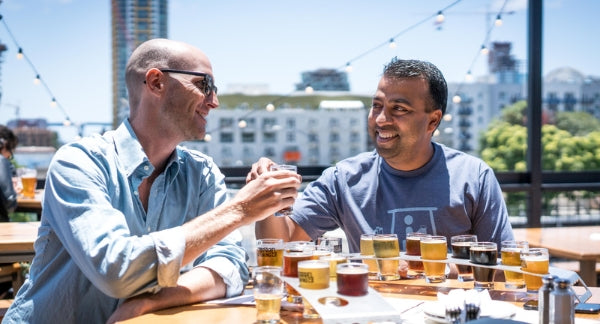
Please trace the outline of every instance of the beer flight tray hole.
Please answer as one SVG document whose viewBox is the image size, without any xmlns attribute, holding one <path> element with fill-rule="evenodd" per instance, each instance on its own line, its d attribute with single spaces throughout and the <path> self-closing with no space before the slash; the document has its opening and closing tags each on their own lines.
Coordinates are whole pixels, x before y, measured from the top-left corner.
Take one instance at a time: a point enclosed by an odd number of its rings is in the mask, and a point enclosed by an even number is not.
<svg viewBox="0 0 600 324">
<path fill-rule="evenodd" d="M 318 299 L 319 303 L 328 306 L 343 307 L 348 305 L 350 303 L 346 299 L 334 296 L 325 296 L 327 297 L 322 297 Z"/>
</svg>

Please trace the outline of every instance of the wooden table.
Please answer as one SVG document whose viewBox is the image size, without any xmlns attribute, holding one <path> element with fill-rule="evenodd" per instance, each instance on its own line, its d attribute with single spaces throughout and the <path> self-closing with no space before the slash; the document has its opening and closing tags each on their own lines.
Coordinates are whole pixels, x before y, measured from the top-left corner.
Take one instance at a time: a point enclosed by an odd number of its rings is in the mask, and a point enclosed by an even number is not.
<svg viewBox="0 0 600 324">
<path fill-rule="evenodd" d="M 37 237 L 40 222 L 7 222 L 3 223 L 0 223 L 0 263 L 8 263 L 30 261 L 33 259 L 34 253 L 34 243 Z"/>
<path fill-rule="evenodd" d="M 580 269 L 580 276 L 588 286 L 594 287 L 598 286 L 596 270 L 596 262 L 600 261 L 600 226 L 579 226 L 575 227 L 559 227 L 529 228 L 513 229 L 515 239 L 528 241 L 530 247 L 538 247 L 547 248 L 551 256 L 570 259 L 579 261 Z"/>
<path fill-rule="evenodd" d="M 248 305 L 222 305 L 199 303 L 190 305 L 171 308 L 136 317 L 122 322 L 126 324 L 167 323 L 171 324 L 180 323 L 228 323 L 237 323 L 241 324 L 248 323 L 255 323 L 256 317 L 256 310 L 254 306 Z M 386 282 L 371 281 L 370 286 L 377 290 L 383 297 L 409 299 L 419 301 L 429 301 L 436 300 L 438 291 L 445 293 L 454 288 L 461 288 L 468 289 L 472 288 L 473 283 L 464 283 L 453 280 L 449 280 L 441 284 L 427 284 L 423 279 Z M 525 290 L 507 290 L 502 283 L 496 283 L 496 289 L 489 292 L 494 300 L 508 301 L 521 308 L 526 296 Z M 321 323 L 321 319 L 304 319 L 300 312 L 281 310 L 282 324 L 301 323 Z M 589 287 L 593 294 L 588 303 L 600 303 L 600 288 Z M 600 315 L 594 314 L 576 314 L 577 318 L 600 320 Z M 582 293 L 584 287 L 574 287 L 578 294 Z"/>
<path fill-rule="evenodd" d="M 17 206 L 14 212 L 21 212 L 36 213 L 38 222 L 41 218 L 42 208 L 42 200 L 44 193 L 44 189 L 38 189 L 35 193 L 35 197 L 31 198 L 25 197 L 21 195 L 17 198 Z"/>
</svg>

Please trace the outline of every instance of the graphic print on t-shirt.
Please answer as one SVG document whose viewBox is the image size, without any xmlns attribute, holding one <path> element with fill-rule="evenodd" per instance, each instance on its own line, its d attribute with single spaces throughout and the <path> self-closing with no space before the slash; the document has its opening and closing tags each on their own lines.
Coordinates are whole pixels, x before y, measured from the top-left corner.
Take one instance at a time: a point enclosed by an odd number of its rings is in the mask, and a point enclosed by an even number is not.
<svg viewBox="0 0 600 324">
<path fill-rule="evenodd" d="M 437 235 L 437 231 L 434 219 L 434 215 L 433 212 L 437 210 L 437 207 L 415 207 L 411 208 L 399 208 L 390 210 L 386 213 L 391 214 L 391 222 L 389 230 L 389 233 L 397 233 L 400 242 L 404 250 L 405 248 L 405 242 L 406 234 L 413 232 L 422 232 L 434 235 Z"/>
</svg>

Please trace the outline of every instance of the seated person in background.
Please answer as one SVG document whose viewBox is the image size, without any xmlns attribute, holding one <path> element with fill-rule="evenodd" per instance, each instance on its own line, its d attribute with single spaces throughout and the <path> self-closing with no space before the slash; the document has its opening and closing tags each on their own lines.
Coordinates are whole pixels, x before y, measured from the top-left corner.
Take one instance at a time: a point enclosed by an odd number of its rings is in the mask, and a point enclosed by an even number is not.
<svg viewBox="0 0 600 324">
<path fill-rule="evenodd" d="M 208 112 L 218 107 L 218 101 L 210 61 L 202 51 L 188 44 L 162 39 L 154 39 L 141 44 L 132 54 L 126 68 L 126 81 L 129 95 L 130 115 L 116 130 L 68 144 L 57 151 L 48 170 L 41 223 L 29 276 L 4 318 L 4 323 L 98 323 L 113 322 L 159 309 L 211 299 L 238 295 L 242 292 L 249 276 L 245 252 L 240 245 L 241 235 L 235 229 L 261 219 L 293 203 L 301 179 L 298 175 L 283 171 L 265 173 L 239 191 L 230 201 L 226 201 L 227 194 L 223 175 L 210 157 L 176 145 L 182 141 L 204 138 Z"/>
<path fill-rule="evenodd" d="M 501 189 L 492 169 L 480 159 L 431 141 L 445 111 L 447 102 L 447 85 L 442 73 L 431 63 L 421 61 L 393 59 L 384 69 L 368 117 L 368 131 L 376 149 L 344 160 L 325 170 L 317 180 L 309 184 L 296 201 L 290 217 L 269 217 L 256 223 L 256 238 L 282 238 L 286 240 L 314 240 L 327 231 L 341 228 L 346 234 L 350 252 L 359 252 L 361 233 L 397 233 L 401 247 L 405 246 L 406 233 L 421 230 L 430 234 L 446 236 L 450 248 L 450 236 L 462 234 L 477 234 L 479 241 L 495 241 L 500 248 L 500 241 L 514 239 Z M 248 184 L 266 171 L 273 162 L 262 157 L 253 167 L 247 177 Z"/>
<path fill-rule="evenodd" d="M 13 179 L 16 175 L 11 161 L 14 149 L 15 149 L 18 143 L 18 139 L 12 131 L 7 127 L 3 125 L 0 125 L 0 222 L 8 222 L 9 220 L 8 213 L 13 211 L 16 207 L 17 203 L 17 193 L 14 186 Z"/>
</svg>

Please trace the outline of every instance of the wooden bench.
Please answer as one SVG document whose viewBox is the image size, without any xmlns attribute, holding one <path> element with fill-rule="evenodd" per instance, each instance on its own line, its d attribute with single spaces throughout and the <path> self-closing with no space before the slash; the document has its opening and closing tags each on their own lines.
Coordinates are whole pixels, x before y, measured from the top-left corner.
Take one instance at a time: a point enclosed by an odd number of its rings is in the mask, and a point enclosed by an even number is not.
<svg viewBox="0 0 600 324">
<path fill-rule="evenodd" d="M 11 299 L 0 299 L 0 320 L 2 320 L 5 314 L 12 303 L 14 301 Z"/>
</svg>

